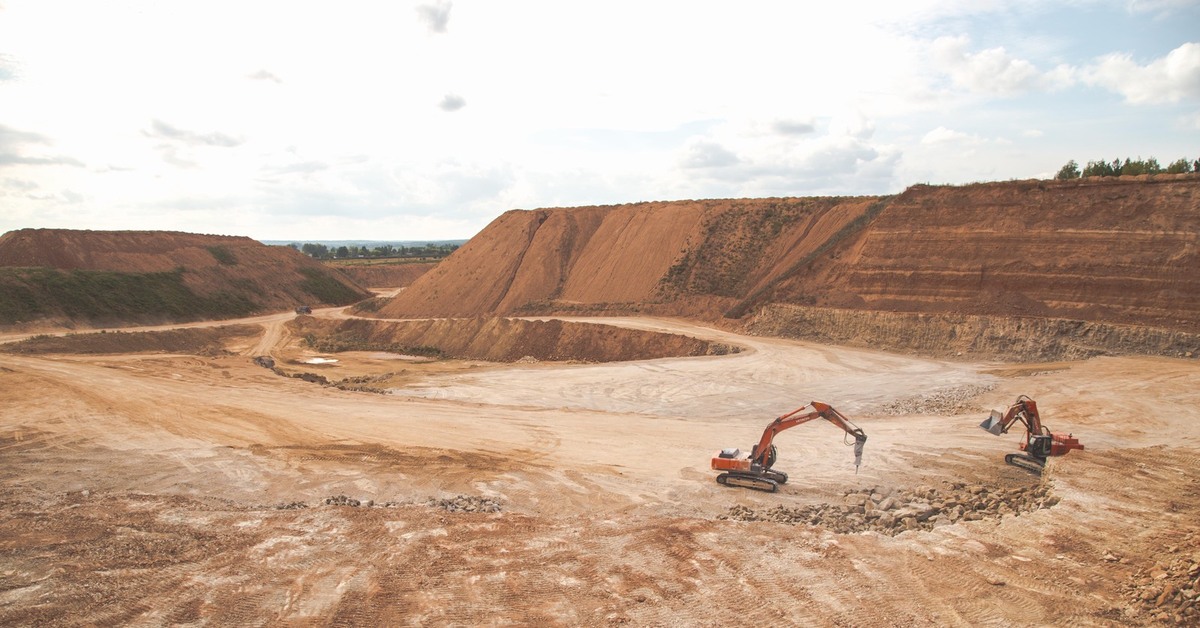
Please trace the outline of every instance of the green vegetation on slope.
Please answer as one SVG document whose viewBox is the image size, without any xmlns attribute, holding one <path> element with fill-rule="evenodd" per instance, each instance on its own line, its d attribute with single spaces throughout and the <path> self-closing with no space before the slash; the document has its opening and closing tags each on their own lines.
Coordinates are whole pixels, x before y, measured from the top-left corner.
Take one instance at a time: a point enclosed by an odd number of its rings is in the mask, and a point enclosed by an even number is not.
<svg viewBox="0 0 1200 628">
<path fill-rule="evenodd" d="M 10 324 L 42 318 L 61 316 L 77 320 L 106 321 L 194 320 L 208 318 L 230 318 L 248 315 L 260 307 L 244 295 L 224 291 L 205 296 L 196 294 L 183 283 L 183 269 L 153 273 L 126 273 L 103 271 L 0 267 L 0 324 Z"/>
<path fill-rule="evenodd" d="M 205 247 L 221 265 L 237 265 L 237 259 L 227 247 L 219 245 Z"/>
<path fill-rule="evenodd" d="M 704 238 L 696 245 L 688 249 L 669 269 L 660 282 L 660 289 L 685 294 L 736 297 L 746 292 L 750 271 L 757 267 L 765 252 L 765 246 L 779 237 L 780 233 L 817 209 L 833 201 L 827 199 L 780 199 L 769 206 L 755 207 L 743 212 L 711 212 L 704 220 L 702 227 Z"/>
<path fill-rule="evenodd" d="M 339 281 L 320 268 L 301 268 L 300 271 L 306 278 L 300 282 L 300 288 L 317 299 L 321 302 L 338 305 L 343 305 L 355 302 L 361 298 L 358 292 Z"/>
<path fill-rule="evenodd" d="M 778 285 L 804 271 L 810 269 L 817 258 L 827 253 L 837 244 L 846 238 L 862 230 L 881 212 L 888 206 L 894 197 L 888 196 L 875 201 L 864 213 L 845 225 L 817 248 L 802 259 L 780 274 L 769 284 L 753 292 L 727 312 L 724 317 L 734 319 L 743 317 Z"/>
</svg>

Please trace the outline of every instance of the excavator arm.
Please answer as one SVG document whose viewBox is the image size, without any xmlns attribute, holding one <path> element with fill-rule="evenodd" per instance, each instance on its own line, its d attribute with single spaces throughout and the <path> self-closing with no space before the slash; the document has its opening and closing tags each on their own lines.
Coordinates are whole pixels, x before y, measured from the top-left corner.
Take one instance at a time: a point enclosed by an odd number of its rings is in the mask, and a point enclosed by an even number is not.
<svg viewBox="0 0 1200 628">
<path fill-rule="evenodd" d="M 837 426 L 855 438 L 855 462 L 856 470 L 860 466 L 863 447 L 867 438 L 864 432 L 838 411 L 827 404 L 814 401 L 809 404 L 777 418 L 765 428 L 758 444 L 752 449 L 751 460 L 765 469 L 771 468 L 775 461 L 775 451 L 773 447 L 773 439 L 780 432 L 816 419 L 824 419 Z M 810 412 L 799 414 L 808 407 L 813 408 Z"/>
<path fill-rule="evenodd" d="M 995 435 L 1005 434 L 1013 424 L 1019 422 L 1024 425 L 1028 434 L 1033 435 L 1047 433 L 1041 422 L 1035 401 L 1024 395 L 1020 395 L 1004 414 L 994 411 L 989 419 L 985 420 L 981 427 Z"/>
<path fill-rule="evenodd" d="M 1023 454 L 1010 454 L 1005 457 L 1007 463 L 1040 473 L 1047 457 L 1064 455 L 1073 449 L 1084 450 L 1084 446 L 1072 434 L 1052 433 L 1041 421 L 1036 402 L 1025 395 L 1020 395 L 1004 414 L 994 410 L 990 417 L 981 423 L 980 427 L 995 435 L 1007 433 L 1014 424 L 1020 422 L 1025 428 L 1024 440 L 1018 445 Z"/>
<path fill-rule="evenodd" d="M 786 473 L 772 469 L 777 455 L 773 441 L 777 433 L 816 419 L 824 419 L 837 426 L 855 439 L 854 447 L 856 472 L 861 463 L 863 447 L 867 438 L 864 432 L 843 415 L 829 405 L 815 401 L 807 405 L 777 418 L 765 428 L 759 441 L 747 455 L 739 449 L 722 449 L 712 459 L 712 470 L 722 471 L 715 480 L 722 485 L 742 487 L 772 492 L 778 491 L 778 486 L 787 482 L 788 477 Z"/>
</svg>

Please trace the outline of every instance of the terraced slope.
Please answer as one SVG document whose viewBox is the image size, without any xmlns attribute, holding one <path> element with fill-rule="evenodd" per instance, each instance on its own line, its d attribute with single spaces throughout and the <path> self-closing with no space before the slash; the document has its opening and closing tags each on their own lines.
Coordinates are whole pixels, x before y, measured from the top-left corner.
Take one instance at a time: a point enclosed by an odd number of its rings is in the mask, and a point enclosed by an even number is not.
<svg viewBox="0 0 1200 628">
<path fill-rule="evenodd" d="M 1057 182 L 1027 181 L 952 187 L 914 186 L 893 200 L 868 226 L 807 272 L 780 283 L 764 301 L 804 303 L 864 310 L 1061 318 L 1200 331 L 1200 177 L 1185 175 Z"/>
<path fill-rule="evenodd" d="M 960 186 L 915 186 L 896 197 L 814 198 L 662 202 L 616 206 L 508 212 L 378 312 L 385 317 L 456 316 L 533 313 L 650 313 L 706 318 L 741 318 L 776 303 L 877 312 L 946 313 L 983 316 L 1057 318 L 1200 331 L 1200 178 L 1196 174 L 1073 181 L 1021 181 Z"/>
</svg>

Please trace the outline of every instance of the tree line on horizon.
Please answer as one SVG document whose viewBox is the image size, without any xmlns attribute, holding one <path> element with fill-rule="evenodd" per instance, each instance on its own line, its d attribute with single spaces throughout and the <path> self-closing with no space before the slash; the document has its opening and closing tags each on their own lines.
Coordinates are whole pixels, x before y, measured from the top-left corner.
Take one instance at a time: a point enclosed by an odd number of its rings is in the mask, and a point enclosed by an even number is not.
<svg viewBox="0 0 1200 628">
<path fill-rule="evenodd" d="M 1059 180 L 1066 180 L 1099 176 L 1119 176 L 1153 174 L 1180 174 L 1192 172 L 1200 172 L 1200 159 L 1191 161 L 1187 158 L 1180 158 L 1163 168 L 1155 157 L 1144 160 L 1140 158 L 1133 160 L 1127 157 L 1123 161 L 1117 158 L 1111 162 L 1104 160 L 1089 161 L 1082 169 L 1074 159 L 1069 160 L 1058 172 L 1055 178 Z"/>
<path fill-rule="evenodd" d="M 393 246 L 389 244 L 372 247 L 352 245 L 348 246 L 344 245 L 332 248 L 324 244 L 318 243 L 291 243 L 287 246 L 294 248 L 311 257 L 318 259 L 388 258 L 433 258 L 438 259 L 446 257 L 455 251 L 461 245 L 455 244 L 435 244 L 431 243 L 418 246 Z"/>
</svg>

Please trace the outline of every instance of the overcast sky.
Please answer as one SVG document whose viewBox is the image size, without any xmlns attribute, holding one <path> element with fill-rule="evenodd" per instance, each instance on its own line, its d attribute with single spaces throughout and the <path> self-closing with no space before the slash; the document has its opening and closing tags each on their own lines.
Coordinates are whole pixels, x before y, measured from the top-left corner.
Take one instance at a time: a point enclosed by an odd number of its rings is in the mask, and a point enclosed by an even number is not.
<svg viewBox="0 0 1200 628">
<path fill-rule="evenodd" d="M 0 232 L 29 227 L 174 230 L 288 240 L 470 238 L 504 210 L 678 199 L 895 193 L 914 183 L 948 183 L 1050 177 L 1068 160 L 1200 157 L 1200 0 L 1038 1 L 1015 0 L 804 2 L 438 0 L 403 2 L 0 0 Z"/>
</svg>

